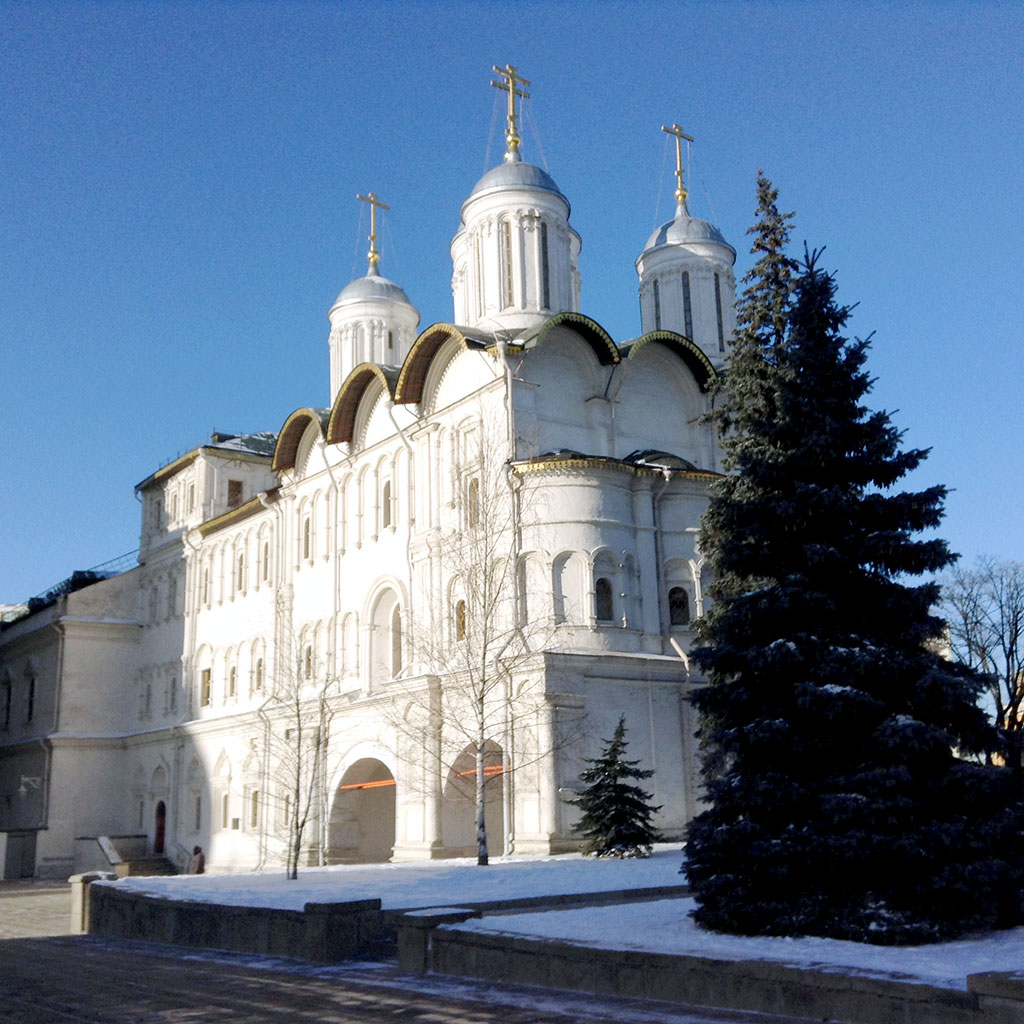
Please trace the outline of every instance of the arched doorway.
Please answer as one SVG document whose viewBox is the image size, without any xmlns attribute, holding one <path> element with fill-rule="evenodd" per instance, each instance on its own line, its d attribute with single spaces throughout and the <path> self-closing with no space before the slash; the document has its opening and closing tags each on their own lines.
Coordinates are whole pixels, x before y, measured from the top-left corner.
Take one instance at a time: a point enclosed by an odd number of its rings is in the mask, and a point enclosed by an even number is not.
<svg viewBox="0 0 1024 1024">
<path fill-rule="evenodd" d="M 363 758 L 351 765 L 345 773 L 334 795 L 328 834 L 328 863 L 382 863 L 390 860 L 395 842 L 396 785 L 391 771 L 380 761 L 374 758 Z"/>
<path fill-rule="evenodd" d="M 156 804 L 154 837 L 153 850 L 154 854 L 163 854 L 165 850 L 166 814 L 166 804 L 161 800 Z"/>
<path fill-rule="evenodd" d="M 477 856 L 475 787 L 476 783 L 476 764 L 475 745 L 470 745 L 463 749 L 448 773 L 444 791 L 442 819 L 442 842 L 450 856 Z M 503 797 L 504 771 L 503 753 L 501 747 L 492 741 L 485 743 L 485 821 L 489 856 L 502 855 L 505 846 Z"/>
</svg>

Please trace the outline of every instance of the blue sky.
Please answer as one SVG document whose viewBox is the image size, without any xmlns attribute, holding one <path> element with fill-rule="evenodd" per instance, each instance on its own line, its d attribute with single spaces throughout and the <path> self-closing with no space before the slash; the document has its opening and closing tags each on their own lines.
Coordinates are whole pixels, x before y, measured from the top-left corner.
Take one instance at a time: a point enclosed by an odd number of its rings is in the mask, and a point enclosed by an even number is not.
<svg viewBox="0 0 1024 1024">
<path fill-rule="evenodd" d="M 547 166 L 573 205 L 572 222 L 582 237 L 583 308 L 621 341 L 640 333 L 633 262 L 654 226 L 672 214 L 672 155 L 659 126 L 679 120 L 694 136 L 689 177 L 692 211 L 715 221 L 739 252 L 739 274 L 751 264 L 744 232 L 753 219 L 755 173 L 763 167 L 797 215 L 794 242 L 824 247 L 844 302 L 856 303 L 851 332 L 875 335 L 869 367 L 877 379 L 871 405 L 892 410 L 907 444 L 934 449 L 910 485 L 952 487 L 942 534 L 969 560 L 980 552 L 1024 560 L 1021 356 L 1024 9 L 1017 3 L 386 3 L 13 3 L 0 0 L 0 334 L 6 438 L 0 481 L 0 602 L 22 600 L 63 578 L 136 547 L 139 517 L 132 487 L 168 459 L 219 431 L 277 430 L 294 408 L 328 402 L 327 311 L 342 286 L 365 270 L 367 221 L 355 193 L 375 190 L 392 207 L 383 229 L 382 272 L 402 284 L 426 324 L 451 318 L 449 244 L 464 197 L 503 150 L 490 65 L 513 63 L 532 81 L 523 155 Z"/>
</svg>

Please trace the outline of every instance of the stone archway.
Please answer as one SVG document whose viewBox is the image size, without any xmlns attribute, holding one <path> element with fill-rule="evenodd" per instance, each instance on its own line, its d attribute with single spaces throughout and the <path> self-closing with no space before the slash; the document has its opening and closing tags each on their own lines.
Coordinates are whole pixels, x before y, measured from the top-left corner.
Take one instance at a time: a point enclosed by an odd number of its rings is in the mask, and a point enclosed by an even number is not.
<svg viewBox="0 0 1024 1024">
<path fill-rule="evenodd" d="M 328 863 L 380 863 L 390 861 L 395 841 L 396 793 L 395 779 L 387 766 L 375 758 L 367 757 L 356 761 L 347 769 L 334 795 L 328 833 Z"/>
<path fill-rule="evenodd" d="M 471 745 L 464 748 L 449 771 L 444 788 L 442 814 L 442 842 L 449 856 L 477 856 L 475 816 L 475 747 Z M 502 748 L 491 740 L 485 744 L 485 821 L 489 856 L 501 855 L 505 848 L 503 799 L 504 765 Z"/>
</svg>

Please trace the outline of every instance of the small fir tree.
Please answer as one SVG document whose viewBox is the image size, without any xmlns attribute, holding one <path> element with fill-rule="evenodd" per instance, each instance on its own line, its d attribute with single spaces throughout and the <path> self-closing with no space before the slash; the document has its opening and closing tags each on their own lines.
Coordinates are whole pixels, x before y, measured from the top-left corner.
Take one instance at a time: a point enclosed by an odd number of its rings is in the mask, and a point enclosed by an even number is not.
<svg viewBox="0 0 1024 1024">
<path fill-rule="evenodd" d="M 590 767 L 581 772 L 580 779 L 587 787 L 577 798 L 567 801 L 580 808 L 583 814 L 573 831 L 586 839 L 582 852 L 596 856 L 645 857 L 650 856 L 652 845 L 661 838 L 651 822 L 652 817 L 661 807 L 648 804 L 652 795 L 630 781 L 651 778 L 653 771 L 638 769 L 639 760 L 629 760 L 624 757 L 626 748 L 624 717 L 620 718 L 612 739 L 603 741 L 607 744 L 600 757 L 586 760 Z"/>
<path fill-rule="evenodd" d="M 872 383 L 864 370 L 867 342 L 842 337 L 848 311 L 836 305 L 834 282 L 809 255 L 794 281 L 785 270 L 786 216 L 778 214 L 770 184 L 761 177 L 757 251 L 763 254 L 739 308 L 739 337 L 725 377 L 729 433 L 723 442 L 729 475 L 718 482 L 702 526 L 701 545 L 714 570 L 713 604 L 701 624 L 696 658 L 710 682 L 697 693 L 709 807 L 690 824 L 686 868 L 698 902 L 696 920 L 712 929 L 749 934 L 815 934 L 885 943 L 932 940 L 1020 920 L 1020 820 L 1006 775 L 960 761 L 952 751 L 980 751 L 992 738 L 976 702 L 981 682 L 972 671 L 942 660 L 929 645 L 943 625 L 929 613 L 939 594 L 934 583 L 908 586 L 907 577 L 939 571 L 954 559 L 943 541 L 916 536 L 940 522 L 945 488 L 893 494 L 890 489 L 928 453 L 901 449 L 899 432 L 884 413 L 871 413 L 861 404 Z"/>
</svg>

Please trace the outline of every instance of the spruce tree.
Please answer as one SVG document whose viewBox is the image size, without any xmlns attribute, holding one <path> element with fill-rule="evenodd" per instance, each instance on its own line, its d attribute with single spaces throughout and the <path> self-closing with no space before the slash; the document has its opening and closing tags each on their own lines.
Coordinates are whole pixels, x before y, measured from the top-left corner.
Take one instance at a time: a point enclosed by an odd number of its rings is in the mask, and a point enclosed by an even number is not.
<svg viewBox="0 0 1024 1024">
<path fill-rule="evenodd" d="M 918 536 L 941 521 L 944 487 L 898 493 L 892 488 L 927 456 L 923 449 L 904 450 L 887 413 L 868 411 L 862 403 L 872 383 L 864 368 L 868 342 L 843 337 L 848 311 L 836 305 L 834 280 L 808 255 L 795 280 L 783 251 L 788 229 L 770 184 L 760 177 L 757 244 L 761 257 L 738 310 L 738 342 L 726 371 L 726 477 L 717 483 L 702 526 L 701 547 L 714 569 L 713 603 L 701 623 L 696 658 L 710 681 L 694 695 L 700 714 L 708 809 L 692 821 L 688 834 L 687 873 L 697 899 L 696 920 L 711 929 L 748 934 L 813 934 L 886 943 L 932 940 L 1020 920 L 1018 815 L 1005 777 L 954 755 L 981 750 L 992 736 L 977 705 L 979 677 L 933 652 L 943 624 L 929 612 L 939 595 L 933 582 L 910 585 L 909 578 L 942 570 L 954 559 L 943 540 Z"/>
<path fill-rule="evenodd" d="M 648 779 L 654 771 L 638 769 L 639 760 L 625 759 L 626 746 L 624 716 L 620 718 L 612 739 L 604 741 L 606 745 L 599 758 L 586 759 L 590 767 L 581 772 L 580 777 L 587 787 L 578 797 L 569 801 L 584 812 L 572 831 L 584 837 L 583 852 L 597 856 L 646 857 L 650 855 L 652 846 L 661 837 L 651 823 L 652 815 L 661 808 L 649 804 L 652 795 L 630 781 Z"/>
</svg>

